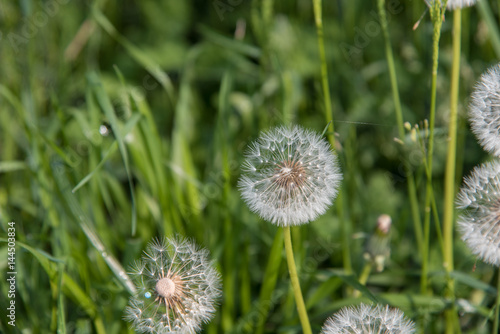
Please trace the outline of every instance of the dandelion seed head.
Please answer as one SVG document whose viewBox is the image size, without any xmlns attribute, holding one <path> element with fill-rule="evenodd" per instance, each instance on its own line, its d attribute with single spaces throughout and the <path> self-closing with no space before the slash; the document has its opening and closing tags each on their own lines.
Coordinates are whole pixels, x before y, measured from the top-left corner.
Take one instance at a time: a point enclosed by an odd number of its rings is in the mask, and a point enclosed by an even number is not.
<svg viewBox="0 0 500 334">
<path fill-rule="evenodd" d="M 496 266 L 500 266 L 500 161 L 496 161 L 487 163 L 475 168 L 469 176 L 464 179 L 464 183 L 457 197 L 457 206 L 464 211 L 459 217 L 458 222 L 458 226 L 463 239 L 472 252 L 484 261 Z"/>
<path fill-rule="evenodd" d="M 130 300 L 125 312 L 125 319 L 131 322 L 138 333 L 194 333 L 200 330 L 203 323 L 207 323 L 213 316 L 216 304 L 220 296 L 220 277 L 208 258 L 208 251 L 199 248 L 191 241 L 179 238 L 170 239 L 156 239 L 149 244 L 141 260 L 133 264 L 131 274 L 137 287 L 137 293 Z"/>
<path fill-rule="evenodd" d="M 252 211 L 257 213 L 264 219 L 280 226 L 300 225 L 309 222 L 325 212 L 335 197 L 342 178 L 336 157 L 332 151 L 328 142 L 316 134 L 297 126 L 291 128 L 278 127 L 262 133 L 258 139 L 250 144 L 242 168 L 242 175 L 238 184 L 242 197 Z"/>
<path fill-rule="evenodd" d="M 328 319 L 325 323 L 322 329 L 321 334 L 402 334 L 410 334 L 415 332 L 415 326 L 413 322 L 405 317 L 402 311 L 398 309 L 391 309 L 387 306 L 372 306 L 361 304 L 357 307 L 345 307 Z"/>
<path fill-rule="evenodd" d="M 484 73 L 476 84 L 475 88 L 472 94 L 472 101 L 470 105 L 469 117 L 471 122 L 471 126 L 472 130 L 485 150 L 498 157 L 500 156 L 500 64 L 497 64 Z"/>
</svg>

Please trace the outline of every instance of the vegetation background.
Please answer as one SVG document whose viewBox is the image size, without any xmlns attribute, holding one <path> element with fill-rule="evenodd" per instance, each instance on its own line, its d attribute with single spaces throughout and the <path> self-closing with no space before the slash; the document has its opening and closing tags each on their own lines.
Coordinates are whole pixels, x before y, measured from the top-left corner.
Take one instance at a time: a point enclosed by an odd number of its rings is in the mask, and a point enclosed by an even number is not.
<svg viewBox="0 0 500 334">
<path fill-rule="evenodd" d="M 327 125 L 321 82 L 321 64 L 312 2 L 307 0 L 134 1 L 6 0 L 0 1 L 0 242 L 1 295 L 7 297 L 7 223 L 16 222 L 16 328 L 7 325 L 8 298 L 0 298 L 0 331 L 7 333 L 118 333 L 133 332 L 122 318 L 130 295 L 120 269 L 127 269 L 154 236 L 186 235 L 210 250 L 223 278 L 223 296 L 217 315 L 205 329 L 205 333 L 297 333 L 301 332 L 277 227 L 261 220 L 244 206 L 236 186 L 245 147 L 263 130 L 282 124 L 298 124 L 321 133 Z M 455 263 L 455 298 L 445 298 L 445 278 L 437 218 L 442 215 L 443 184 L 450 87 L 452 16 L 448 11 L 442 29 L 438 75 L 433 190 L 436 206 L 430 231 L 429 286 L 423 293 L 420 287 L 422 259 L 409 204 L 405 163 L 409 163 L 416 183 L 420 215 L 424 215 L 425 177 L 423 149 L 408 131 L 403 144 L 394 140 L 398 131 L 376 1 L 324 1 L 322 6 L 325 43 L 336 146 L 344 176 L 340 200 L 315 222 L 293 229 L 292 234 L 302 289 L 314 332 L 318 332 L 327 317 L 344 306 L 374 301 L 400 308 L 427 333 L 443 333 L 445 326 L 444 311 L 455 306 L 462 333 L 491 333 L 497 274 L 493 267 L 476 260 L 457 235 L 454 244 Z M 432 56 L 432 25 L 424 1 L 390 0 L 386 8 L 404 120 L 423 129 L 429 115 Z M 499 2 L 482 0 L 478 6 L 462 10 L 462 54 L 460 78 L 457 169 L 456 186 L 473 167 L 489 158 L 469 130 L 466 117 L 469 94 L 480 75 L 500 57 Z M 372 232 L 380 213 L 392 216 L 391 253 L 382 272 L 372 272 L 360 297 L 353 293 L 365 264 L 363 245 Z M 423 16 L 417 29 L 412 27 Z"/>
</svg>

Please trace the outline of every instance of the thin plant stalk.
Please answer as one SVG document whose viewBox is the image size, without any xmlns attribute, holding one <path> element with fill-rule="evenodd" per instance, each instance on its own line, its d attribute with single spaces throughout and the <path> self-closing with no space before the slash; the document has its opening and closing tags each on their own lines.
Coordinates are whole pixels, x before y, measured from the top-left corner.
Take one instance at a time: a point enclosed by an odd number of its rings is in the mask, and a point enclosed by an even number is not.
<svg viewBox="0 0 500 334">
<path fill-rule="evenodd" d="M 366 283 L 371 273 L 373 266 L 372 262 L 371 261 L 367 261 L 363 269 L 359 278 L 359 283 L 362 285 L 366 285 Z M 362 293 L 358 290 L 356 290 L 353 295 L 355 297 L 359 297 L 361 294 Z"/>
<path fill-rule="evenodd" d="M 436 98 L 437 86 L 436 88 L 439 52 L 439 43 L 441 32 L 441 28 L 443 21 L 447 0 L 443 6 L 440 2 L 434 0 L 430 13 L 433 24 L 433 60 L 432 71 L 431 94 L 430 116 L 429 125 L 429 137 L 426 170 L 427 179 L 426 186 L 425 212 L 424 221 L 424 240 L 422 256 L 421 289 L 421 294 L 426 294 L 428 286 L 428 260 L 429 252 L 430 230 L 431 203 L 433 194 L 432 183 L 432 165 L 434 142 L 435 114 L 436 110 Z M 453 333 L 457 329 L 455 325 L 456 321 L 456 313 L 454 307 L 450 310 L 445 311 L 446 317 L 446 333 Z M 446 231 L 444 238 L 446 241 Z M 449 297 L 450 291 L 447 292 Z"/>
<path fill-rule="evenodd" d="M 326 123 L 331 125 L 331 132 L 327 131 L 327 137 L 332 147 L 335 147 L 334 128 L 332 109 L 328 77 L 328 70 L 324 42 L 324 36 L 322 20 L 322 0 L 312 0 L 313 4 L 314 14 L 317 31 L 318 41 L 318 48 L 321 65 L 321 79 L 324 102 Z M 342 191 L 341 193 L 340 190 L 336 200 L 336 206 L 341 227 L 342 239 L 342 248 L 343 264 L 346 274 L 350 274 L 353 273 L 349 242 L 350 227 L 344 216 Z"/>
<path fill-rule="evenodd" d="M 445 177 L 444 212 L 443 217 L 444 259 L 444 268 L 447 273 L 447 287 L 446 296 L 454 300 L 454 281 L 448 274 L 453 271 L 453 227 L 455 188 L 456 158 L 457 134 L 457 111 L 459 84 L 460 65 L 461 21 L 461 9 L 454 10 L 453 23 L 452 39 L 453 47 L 453 56 L 451 78 L 450 105 L 450 113 L 448 135 L 448 145 L 446 161 Z M 449 313 L 454 311 L 449 309 L 446 314 L 448 326 L 453 321 L 454 315 Z M 448 329 L 451 334 L 452 329 Z"/>
<path fill-rule="evenodd" d="M 432 190 L 432 164 L 434 144 L 434 136 L 436 100 L 438 63 L 439 53 L 439 43 L 444 12 L 446 5 L 441 6 L 441 1 L 433 1 L 430 13 L 433 24 L 433 47 L 432 66 L 431 89 L 431 98 L 429 124 L 429 133 L 427 157 L 426 172 L 427 179 L 426 184 L 425 212 L 424 215 L 424 240 L 422 250 L 421 287 L 421 293 L 426 295 L 428 284 L 428 261 L 430 230 L 430 225 Z"/>
<path fill-rule="evenodd" d="M 384 38 L 385 42 L 385 50 L 391 85 L 397 124 L 398 128 L 399 139 L 403 141 L 405 136 L 404 125 L 401 102 L 400 99 L 395 66 L 394 59 L 387 26 L 387 19 L 384 7 L 385 3 L 385 0 L 378 0 L 378 10 Z M 408 161 L 405 158 L 404 163 L 405 174 L 407 178 L 408 195 L 409 195 L 412 217 L 417 244 L 421 254 L 422 236 L 422 227 L 417 198 L 415 182 L 411 168 Z"/>
<path fill-rule="evenodd" d="M 284 239 L 288 267 L 293 290 L 296 302 L 297 309 L 304 334 L 312 334 L 311 326 L 309 320 L 306 309 L 302 294 L 295 264 L 291 239 L 290 226 L 283 227 Z"/>
<path fill-rule="evenodd" d="M 497 293 L 495 309 L 494 316 L 494 322 L 493 327 L 492 334 L 496 334 L 499 333 L 500 319 L 500 268 L 499 266 L 497 276 L 498 274 L 497 281 Z"/>
<path fill-rule="evenodd" d="M 442 233 L 441 228 L 441 224 L 439 216 L 435 197 L 433 191 L 432 187 L 431 189 L 431 208 L 433 216 L 434 222 L 435 220 L 436 234 L 439 242 L 440 248 L 442 253 L 444 253 L 444 245 Z M 427 164 L 427 159 L 424 153 L 423 158 L 423 163 L 425 167 L 428 165 Z M 417 127 L 417 136 L 421 139 L 423 135 L 421 135 L 420 131 Z M 421 142 L 422 147 L 424 146 L 423 138 Z M 426 173 L 427 173 L 428 169 L 426 168 L 425 169 Z M 426 175 L 427 178 L 427 174 Z"/>
<path fill-rule="evenodd" d="M 325 110 L 326 122 L 332 124 L 332 131 L 334 129 L 332 112 L 328 76 L 328 72 L 324 42 L 324 36 L 322 20 L 322 0 L 313 0 L 314 15 L 318 38 L 318 49 L 320 58 L 321 66 L 321 78 L 323 95 L 325 103 Z M 328 139 L 332 145 L 334 141 L 333 131 L 328 134 Z"/>
</svg>

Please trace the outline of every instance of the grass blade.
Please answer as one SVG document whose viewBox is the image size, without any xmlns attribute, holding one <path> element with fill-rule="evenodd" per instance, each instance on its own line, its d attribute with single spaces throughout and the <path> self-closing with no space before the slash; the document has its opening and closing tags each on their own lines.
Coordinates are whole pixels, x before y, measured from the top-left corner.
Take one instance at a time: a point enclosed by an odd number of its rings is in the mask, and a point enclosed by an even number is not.
<svg viewBox="0 0 500 334">
<path fill-rule="evenodd" d="M 119 262 L 107 250 L 95 231 L 91 222 L 79 206 L 74 194 L 70 190 L 69 184 L 64 174 L 64 167 L 57 163 L 53 163 L 52 165 L 59 190 L 63 198 L 71 216 L 75 217 L 87 238 L 100 254 L 111 270 L 127 290 L 130 294 L 134 294 L 136 290 L 134 285 Z"/>
<path fill-rule="evenodd" d="M 87 76 L 93 93 L 97 100 L 97 101 L 108 120 L 115 135 L 124 164 L 128 180 L 131 198 L 132 223 L 131 230 L 132 237 L 136 232 L 137 221 L 136 202 L 132 182 L 132 178 L 128 160 L 128 154 L 124 143 L 123 134 L 119 126 L 115 112 L 110 100 L 103 87 L 96 73 L 91 73 Z"/>
</svg>

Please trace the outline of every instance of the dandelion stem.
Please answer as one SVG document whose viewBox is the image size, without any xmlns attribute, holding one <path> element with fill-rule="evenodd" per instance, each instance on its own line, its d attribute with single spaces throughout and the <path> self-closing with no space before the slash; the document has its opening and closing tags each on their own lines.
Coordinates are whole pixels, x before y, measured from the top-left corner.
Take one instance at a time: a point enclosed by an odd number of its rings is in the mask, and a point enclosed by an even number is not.
<svg viewBox="0 0 500 334">
<path fill-rule="evenodd" d="M 424 218 L 424 240 L 422 248 L 421 288 L 421 293 L 426 295 L 428 282 L 427 278 L 428 272 L 428 261 L 430 230 L 430 226 L 432 190 L 432 164 L 434 144 L 434 135 L 436 104 L 437 78 L 439 51 L 439 43 L 444 13 L 447 4 L 442 5 L 440 1 L 434 1 L 431 6 L 430 13 L 433 24 L 433 47 L 432 66 L 431 89 L 431 97 L 429 127 L 429 133 L 427 157 L 426 170 L 427 181 L 426 182 L 426 192 Z"/>
<path fill-rule="evenodd" d="M 334 138 L 333 134 L 334 128 L 330 96 L 328 76 L 328 71 L 324 43 L 324 37 L 322 21 L 322 0 L 313 0 L 313 6 L 314 10 L 315 22 L 317 30 L 318 40 L 318 47 L 321 64 L 321 77 L 323 94 L 325 105 L 325 110 L 326 122 L 332 124 L 332 132 L 328 134 L 328 138 L 332 146 L 334 142 Z"/>
<path fill-rule="evenodd" d="M 500 267 L 499 267 L 497 275 L 498 275 L 497 280 L 497 294 L 495 310 L 494 315 L 494 321 L 492 334 L 500 333 L 499 332 L 500 312 Z"/>
<path fill-rule="evenodd" d="M 366 285 L 366 283 L 371 273 L 373 265 L 371 261 L 367 261 L 359 278 L 359 283 L 362 285 Z M 354 297 L 359 297 L 361 293 L 358 289 L 354 293 Z"/>
<path fill-rule="evenodd" d="M 444 268 L 448 274 L 453 270 L 453 228 L 455 185 L 456 159 L 457 133 L 457 109 L 459 85 L 460 64 L 461 20 L 461 8 L 454 11 L 452 36 L 453 50 L 453 56 L 451 78 L 450 105 L 450 114 L 448 134 L 448 145 L 446 161 L 445 178 L 444 211 L 443 216 Z M 454 298 L 454 280 L 448 275 L 446 296 L 452 299 Z M 448 327 L 452 327 L 454 319 L 453 310 L 448 310 L 446 315 Z"/>
<path fill-rule="evenodd" d="M 328 70 L 324 42 L 324 36 L 322 20 L 322 0 L 312 0 L 318 39 L 318 48 L 321 65 L 321 77 L 323 96 L 324 99 L 326 123 L 331 125 L 331 132 L 327 131 L 327 137 L 333 149 L 335 147 L 335 140 L 334 133 L 335 129 L 333 119 L 330 93 L 328 77 Z M 343 207 L 343 195 L 340 190 L 336 202 L 336 206 L 340 222 L 342 233 L 342 248 L 343 264 L 346 274 L 350 274 L 353 272 L 352 267 L 350 250 L 348 241 L 349 239 L 350 227 L 349 222 L 345 219 Z"/>
<path fill-rule="evenodd" d="M 371 261 L 367 261 L 360 276 L 359 281 L 362 285 L 365 285 L 371 272 L 372 268 L 372 263 Z"/>
<path fill-rule="evenodd" d="M 386 58 L 388 66 L 390 78 L 393 97 L 395 111 L 399 136 L 402 140 L 404 136 L 404 128 L 401 104 L 399 94 L 397 79 L 392 50 L 387 27 L 387 20 L 384 7 L 385 3 L 385 0 L 378 0 L 378 10 L 385 42 L 385 46 Z"/>
<path fill-rule="evenodd" d="M 304 334 L 312 334 L 311 326 L 309 320 L 306 309 L 302 294 L 295 264 L 291 239 L 290 226 L 283 227 L 285 247 L 290 277 L 295 297 L 298 312 Z"/>
<path fill-rule="evenodd" d="M 384 7 L 385 3 L 385 0 L 378 0 L 378 10 L 385 42 L 385 47 L 386 57 L 390 78 L 394 104 L 396 118 L 398 129 L 399 138 L 404 141 L 405 132 L 404 129 L 402 109 L 398 87 L 397 78 L 392 49 L 389 37 L 389 33 L 387 27 L 387 20 Z M 407 177 L 407 184 L 411 210 L 417 244 L 421 254 L 422 238 L 422 225 L 419 210 L 415 183 L 412 171 L 408 161 L 405 158 L 404 165 L 405 173 Z"/>
</svg>

